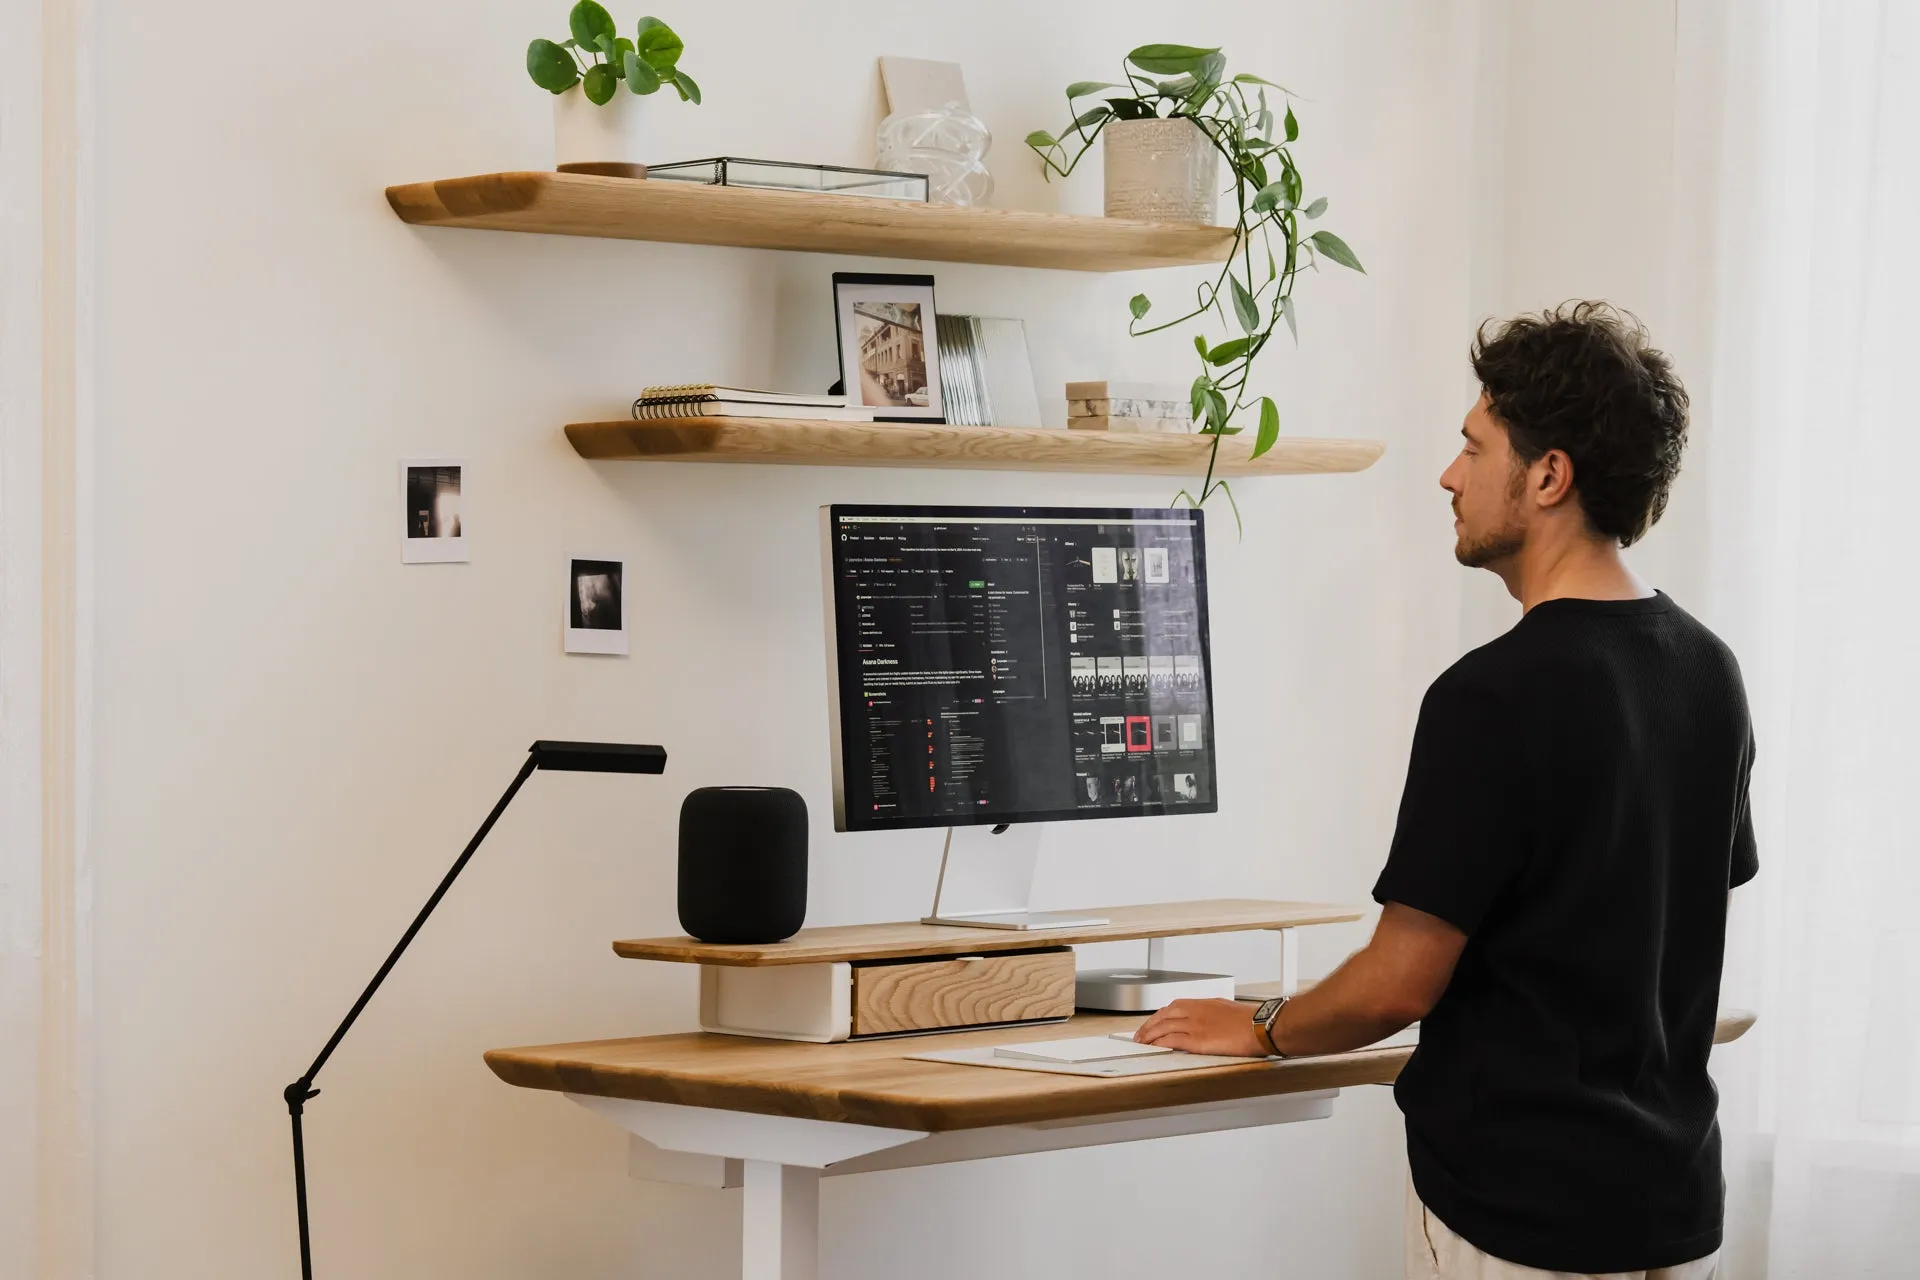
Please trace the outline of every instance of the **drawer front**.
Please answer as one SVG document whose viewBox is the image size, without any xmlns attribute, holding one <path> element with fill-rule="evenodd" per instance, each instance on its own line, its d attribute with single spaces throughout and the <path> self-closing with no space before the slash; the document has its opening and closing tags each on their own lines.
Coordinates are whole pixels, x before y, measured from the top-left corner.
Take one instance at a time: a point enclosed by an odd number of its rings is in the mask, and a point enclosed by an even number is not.
<svg viewBox="0 0 1920 1280">
<path fill-rule="evenodd" d="M 853 969 L 852 1035 L 861 1036 L 932 1030 L 993 1023 L 1070 1017 L 1075 997 L 1075 955 L 1069 947 L 1041 951 L 857 967 Z"/>
</svg>

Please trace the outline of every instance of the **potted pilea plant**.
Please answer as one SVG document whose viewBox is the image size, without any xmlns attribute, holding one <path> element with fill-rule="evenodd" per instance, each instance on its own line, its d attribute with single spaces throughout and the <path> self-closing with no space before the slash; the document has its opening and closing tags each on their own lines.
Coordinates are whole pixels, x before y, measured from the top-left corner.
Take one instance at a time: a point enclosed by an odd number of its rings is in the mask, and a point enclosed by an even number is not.
<svg viewBox="0 0 1920 1280">
<path fill-rule="evenodd" d="M 1302 234 L 1302 222 L 1320 218 L 1329 204 L 1325 196 L 1306 202 L 1303 179 L 1289 149 L 1300 133 L 1287 89 L 1251 74 L 1226 75 L 1227 58 L 1218 49 L 1156 43 L 1132 50 L 1123 63 L 1124 83 L 1077 82 L 1065 90 L 1073 120 L 1060 136 L 1037 130 L 1025 138 L 1051 175 L 1069 176 L 1100 135 L 1106 134 L 1107 214 L 1212 223 L 1222 160 L 1231 174 L 1235 205 L 1232 245 L 1218 274 L 1198 286 L 1193 309 L 1170 320 L 1148 322 L 1151 303 L 1145 293 L 1131 297 L 1129 334 L 1139 337 L 1215 315 L 1230 335 L 1214 345 L 1194 334 L 1201 370 L 1189 389 L 1195 429 L 1215 437 L 1198 497 L 1184 489 L 1177 498 L 1198 506 L 1220 491 L 1240 518 L 1229 486 L 1215 477 L 1220 437 L 1242 431 L 1234 421 L 1257 405 L 1257 433 L 1251 456 L 1267 452 L 1279 438 L 1279 410 L 1271 396 L 1249 397 L 1250 370 L 1283 320 L 1297 343 L 1293 288 L 1301 268 L 1317 269 L 1322 258 L 1359 272 L 1365 269 L 1345 242 L 1329 230 Z M 1270 89 L 1280 95 L 1283 114 L 1276 118 L 1267 98 Z M 1158 157 L 1143 167 L 1129 152 Z"/>
<path fill-rule="evenodd" d="M 533 83 L 555 95 L 556 168 L 564 171 L 645 177 L 638 105 L 641 98 L 670 85 L 683 101 L 700 104 L 700 86 L 678 66 L 684 45 L 675 32 L 657 17 L 640 17 L 633 39 L 619 35 L 614 19 L 596 0 L 580 0 L 569 13 L 570 38 L 560 42 L 537 38 L 528 45 L 525 65 Z"/>
</svg>

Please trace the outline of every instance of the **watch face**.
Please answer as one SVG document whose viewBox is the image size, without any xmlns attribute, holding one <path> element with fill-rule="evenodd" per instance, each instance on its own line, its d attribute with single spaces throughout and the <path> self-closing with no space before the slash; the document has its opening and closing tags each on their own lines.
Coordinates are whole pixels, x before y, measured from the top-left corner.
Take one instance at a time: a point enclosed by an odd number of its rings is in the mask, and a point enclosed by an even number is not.
<svg viewBox="0 0 1920 1280">
<path fill-rule="evenodd" d="M 1274 1015 L 1283 1002 L 1283 998 L 1276 997 L 1266 1000 L 1259 1005 L 1253 1016 L 1253 1021 L 1264 1024 Z"/>
</svg>

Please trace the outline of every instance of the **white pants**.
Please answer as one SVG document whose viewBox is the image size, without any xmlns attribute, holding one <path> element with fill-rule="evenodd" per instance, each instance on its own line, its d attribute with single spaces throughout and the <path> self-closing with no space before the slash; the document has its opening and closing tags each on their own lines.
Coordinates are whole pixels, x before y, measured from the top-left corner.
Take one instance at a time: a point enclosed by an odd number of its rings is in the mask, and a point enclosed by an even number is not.
<svg viewBox="0 0 1920 1280">
<path fill-rule="evenodd" d="M 1679 1266 L 1578 1278 L 1573 1273 L 1553 1272 L 1509 1263 L 1488 1255 L 1454 1233 L 1420 1201 L 1409 1180 L 1407 1195 L 1405 1254 L 1406 1280 L 1715 1280 L 1718 1274 L 1719 1252 Z"/>
</svg>

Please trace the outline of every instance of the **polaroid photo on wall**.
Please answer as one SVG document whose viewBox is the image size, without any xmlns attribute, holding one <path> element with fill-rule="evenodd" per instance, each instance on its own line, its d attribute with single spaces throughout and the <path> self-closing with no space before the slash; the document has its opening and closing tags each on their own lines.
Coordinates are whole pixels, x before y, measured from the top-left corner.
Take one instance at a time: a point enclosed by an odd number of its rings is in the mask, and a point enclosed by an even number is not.
<svg viewBox="0 0 1920 1280">
<path fill-rule="evenodd" d="M 876 421 L 945 422 L 932 276 L 834 272 L 832 276 L 841 378 L 849 405 L 874 408 Z"/>
<path fill-rule="evenodd" d="M 458 458 L 403 459 L 399 468 L 402 505 L 405 519 L 402 552 L 403 564 L 465 562 L 469 560 L 465 529 L 464 492 L 464 462 Z"/>
<path fill-rule="evenodd" d="M 612 557 L 576 556 L 568 560 L 566 600 L 563 619 L 565 651 L 569 653 L 620 655 L 629 654 L 628 612 L 624 600 L 624 561 Z"/>
</svg>

